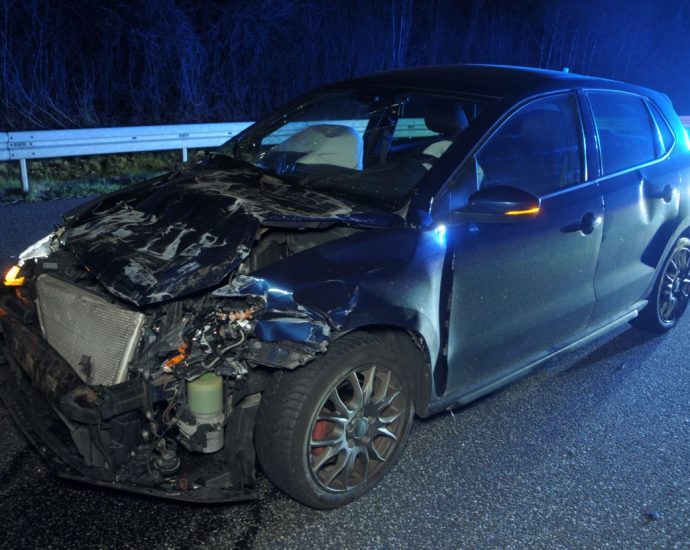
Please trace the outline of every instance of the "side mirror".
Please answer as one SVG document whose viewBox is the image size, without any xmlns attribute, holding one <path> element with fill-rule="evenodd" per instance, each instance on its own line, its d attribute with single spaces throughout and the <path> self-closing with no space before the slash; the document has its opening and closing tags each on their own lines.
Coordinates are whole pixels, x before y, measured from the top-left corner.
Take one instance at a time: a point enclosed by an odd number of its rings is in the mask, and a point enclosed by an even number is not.
<svg viewBox="0 0 690 550">
<path fill-rule="evenodd" d="M 507 223 L 534 218 L 538 216 L 540 210 L 541 200 L 533 194 L 518 188 L 510 186 L 494 186 L 482 189 L 470 195 L 466 206 L 453 212 L 455 218 L 462 221 L 477 222 Z"/>
</svg>

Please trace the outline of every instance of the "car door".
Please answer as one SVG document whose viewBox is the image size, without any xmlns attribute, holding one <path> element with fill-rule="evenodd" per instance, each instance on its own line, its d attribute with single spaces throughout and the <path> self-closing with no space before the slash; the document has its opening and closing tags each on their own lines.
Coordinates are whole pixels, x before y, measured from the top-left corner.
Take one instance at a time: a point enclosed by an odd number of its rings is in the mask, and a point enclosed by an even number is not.
<svg viewBox="0 0 690 550">
<path fill-rule="evenodd" d="M 612 91 L 588 91 L 587 95 L 596 129 L 602 176 L 598 181 L 603 197 L 606 216 L 600 255 L 594 281 L 597 302 L 590 322 L 594 326 L 620 314 L 643 298 L 655 275 L 658 256 L 653 247 L 664 249 L 670 231 L 664 231 L 664 225 L 678 217 L 680 204 L 679 174 L 662 161 L 672 144 L 668 137 L 669 129 L 659 125 L 666 123 L 662 119 L 654 120 L 645 100 L 634 94 Z M 657 235 L 661 236 L 660 242 L 655 242 Z"/>
<path fill-rule="evenodd" d="M 541 208 L 536 218 L 509 223 L 461 223 L 448 228 L 448 242 L 453 252 L 448 339 L 448 370 L 445 394 L 467 394 L 499 380 L 521 366 L 547 354 L 585 328 L 595 304 L 593 281 L 602 234 L 602 197 L 596 183 L 586 181 L 584 140 L 576 93 L 562 93 L 534 100 L 520 109 L 498 128 L 479 151 L 468 169 L 476 172 L 476 186 L 508 185 L 524 189 L 541 198 Z"/>
</svg>

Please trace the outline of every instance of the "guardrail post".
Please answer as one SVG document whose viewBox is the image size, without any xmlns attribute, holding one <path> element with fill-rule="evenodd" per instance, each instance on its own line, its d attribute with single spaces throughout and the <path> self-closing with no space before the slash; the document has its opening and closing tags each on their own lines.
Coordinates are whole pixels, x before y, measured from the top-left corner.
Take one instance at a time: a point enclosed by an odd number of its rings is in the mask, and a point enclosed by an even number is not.
<svg viewBox="0 0 690 550">
<path fill-rule="evenodd" d="M 188 161 L 188 150 L 185 146 L 183 149 L 182 147 L 182 162 L 185 163 Z"/>
<path fill-rule="evenodd" d="M 20 169 L 22 185 L 22 190 L 24 194 L 28 194 L 29 190 L 29 184 L 27 164 L 26 159 L 23 158 L 19 160 L 20 164 Z"/>
</svg>

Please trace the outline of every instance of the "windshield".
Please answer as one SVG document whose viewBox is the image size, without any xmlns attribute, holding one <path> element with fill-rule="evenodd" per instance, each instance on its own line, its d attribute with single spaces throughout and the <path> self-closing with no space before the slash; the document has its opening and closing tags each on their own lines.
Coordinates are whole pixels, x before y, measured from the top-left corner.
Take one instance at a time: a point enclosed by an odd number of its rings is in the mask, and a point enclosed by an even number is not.
<svg viewBox="0 0 690 550">
<path fill-rule="evenodd" d="M 387 91 L 380 93 L 358 90 L 338 90 L 324 93 L 292 110 L 280 112 L 257 124 L 239 139 L 226 143 L 218 152 L 252 164 L 260 169 L 270 171 L 290 182 L 378 208 L 395 211 L 405 206 L 417 184 L 433 165 L 446 151 L 455 139 L 474 122 L 484 104 L 476 101 L 419 94 Z"/>
</svg>

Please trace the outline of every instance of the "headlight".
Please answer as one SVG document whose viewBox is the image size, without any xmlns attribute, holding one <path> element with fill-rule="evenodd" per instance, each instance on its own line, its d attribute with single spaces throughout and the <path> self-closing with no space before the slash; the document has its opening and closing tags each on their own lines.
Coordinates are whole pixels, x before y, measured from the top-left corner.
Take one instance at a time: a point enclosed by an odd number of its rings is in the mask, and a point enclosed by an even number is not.
<svg viewBox="0 0 690 550">
<path fill-rule="evenodd" d="M 21 268 L 27 260 L 44 258 L 49 256 L 53 249 L 52 243 L 55 233 L 53 232 L 31 245 L 20 254 L 18 264 Z"/>
</svg>

